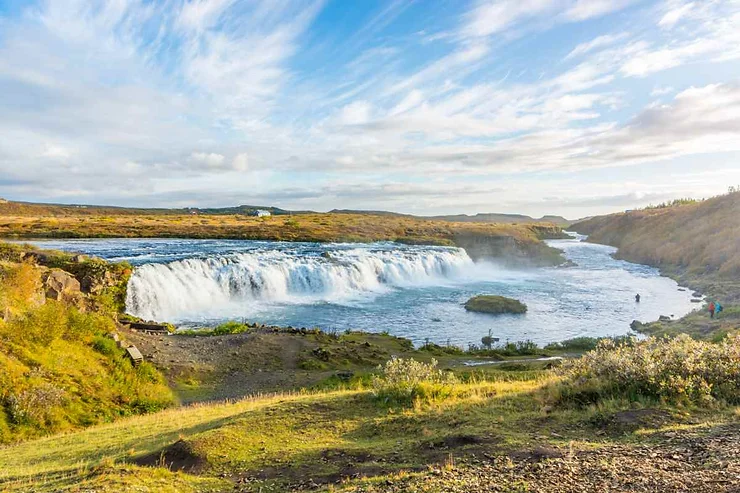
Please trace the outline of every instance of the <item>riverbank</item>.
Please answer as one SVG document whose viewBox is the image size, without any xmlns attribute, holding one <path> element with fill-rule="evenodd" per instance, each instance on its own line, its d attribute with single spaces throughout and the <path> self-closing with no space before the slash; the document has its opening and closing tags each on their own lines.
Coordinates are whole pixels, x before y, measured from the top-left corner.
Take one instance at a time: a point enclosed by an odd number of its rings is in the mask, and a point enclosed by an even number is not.
<svg viewBox="0 0 740 493">
<path fill-rule="evenodd" d="M 702 201 L 675 204 L 667 206 L 597 217 L 572 225 L 570 229 L 588 235 L 588 241 L 618 247 L 616 258 L 655 266 L 664 275 L 672 278 L 687 289 L 705 294 L 708 300 L 717 300 L 724 306 L 724 311 L 712 320 L 706 310 L 686 316 L 677 321 L 645 324 L 640 330 L 648 334 L 672 334 L 684 332 L 703 338 L 720 338 L 737 330 L 740 325 L 740 257 L 737 253 L 740 246 L 740 193 L 734 192 Z"/>
<path fill-rule="evenodd" d="M 473 259 L 491 258 L 505 265 L 529 266 L 558 265 L 564 261 L 559 251 L 547 246 L 542 240 L 567 237 L 559 226 L 549 223 L 510 224 L 434 221 L 402 216 L 384 216 L 369 214 L 329 213 L 312 213 L 255 217 L 243 214 L 219 215 L 202 215 L 177 211 L 156 212 L 152 211 L 108 208 L 92 209 L 57 206 L 19 206 L 15 203 L 0 204 L 0 238 L 18 239 L 45 238 L 162 238 L 235 239 L 304 242 L 367 242 L 392 241 L 409 244 L 455 246 L 464 248 Z"/>
</svg>

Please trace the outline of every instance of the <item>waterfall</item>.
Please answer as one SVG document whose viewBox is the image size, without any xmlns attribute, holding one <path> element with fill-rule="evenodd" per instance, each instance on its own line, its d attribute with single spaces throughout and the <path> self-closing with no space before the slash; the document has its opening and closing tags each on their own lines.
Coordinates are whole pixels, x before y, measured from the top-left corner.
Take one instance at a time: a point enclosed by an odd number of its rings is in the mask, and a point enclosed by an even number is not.
<svg viewBox="0 0 740 493">
<path fill-rule="evenodd" d="M 127 310 L 134 315 L 147 319 L 175 321 L 186 315 L 193 316 L 236 303 L 275 302 L 335 302 L 400 287 L 439 283 L 458 276 L 473 263 L 464 250 L 453 248 L 435 248 L 372 250 L 356 248 L 326 251 L 320 255 L 297 251 L 263 250 L 173 261 L 169 263 L 150 263 L 137 267 L 130 280 L 127 298 Z"/>
</svg>

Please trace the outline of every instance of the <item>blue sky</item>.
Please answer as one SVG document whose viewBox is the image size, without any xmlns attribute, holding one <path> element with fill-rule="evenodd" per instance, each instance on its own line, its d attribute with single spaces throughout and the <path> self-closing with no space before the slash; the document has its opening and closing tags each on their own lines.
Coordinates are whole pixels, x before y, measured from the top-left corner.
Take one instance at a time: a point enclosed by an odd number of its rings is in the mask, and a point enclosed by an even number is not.
<svg viewBox="0 0 740 493">
<path fill-rule="evenodd" d="M 337 208 L 382 209 L 421 214 L 493 212 L 552 213 L 576 217 L 631 208 L 681 196 L 708 197 L 740 182 L 740 1 L 540 0 L 409 1 L 282 0 L 54 1 L 0 1 L 0 197 L 20 200 L 150 206 L 223 206 L 248 203 L 317 210 Z"/>
</svg>

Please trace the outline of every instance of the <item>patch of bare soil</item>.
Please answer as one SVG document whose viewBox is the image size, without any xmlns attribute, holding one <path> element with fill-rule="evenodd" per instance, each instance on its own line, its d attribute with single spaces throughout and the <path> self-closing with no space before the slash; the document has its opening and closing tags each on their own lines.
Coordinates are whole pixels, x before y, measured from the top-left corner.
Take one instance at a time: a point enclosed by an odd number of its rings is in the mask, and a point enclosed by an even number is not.
<svg viewBox="0 0 740 493">
<path fill-rule="evenodd" d="M 620 411 L 613 414 L 596 423 L 599 427 L 599 434 L 620 435 L 628 434 L 640 429 L 658 429 L 667 423 L 676 420 L 666 409 L 646 408 L 644 409 L 633 409 Z"/>
<path fill-rule="evenodd" d="M 182 403 L 238 398 L 251 394 L 274 392 L 308 386 L 332 374 L 332 372 L 309 372 L 301 370 L 298 366 L 300 354 L 317 345 L 305 337 L 283 333 L 249 333 L 207 337 L 151 335 L 132 331 L 125 331 L 125 337 L 138 347 L 146 359 L 165 372 L 171 386 L 179 391 Z M 186 388 L 183 392 L 183 382 L 192 382 L 192 389 Z"/>
<path fill-rule="evenodd" d="M 423 475 L 389 479 L 380 484 L 350 486 L 336 491 L 359 493 L 425 493 L 438 492 L 463 493 L 520 491 L 538 493 L 607 492 L 623 492 L 652 493 L 675 492 L 719 493 L 740 492 L 740 424 L 733 424 L 715 428 L 708 434 L 679 431 L 664 433 L 647 443 L 636 445 L 611 445 L 596 449 L 549 448 L 546 454 L 516 453 L 505 456 L 488 456 L 455 460 L 455 466 L 435 466 Z"/>
<path fill-rule="evenodd" d="M 179 471 L 196 474 L 202 471 L 208 464 L 206 460 L 194 452 L 190 444 L 182 440 L 178 440 L 177 442 L 159 451 L 137 458 L 134 463 L 141 466 L 164 467 L 173 471 Z"/>
</svg>

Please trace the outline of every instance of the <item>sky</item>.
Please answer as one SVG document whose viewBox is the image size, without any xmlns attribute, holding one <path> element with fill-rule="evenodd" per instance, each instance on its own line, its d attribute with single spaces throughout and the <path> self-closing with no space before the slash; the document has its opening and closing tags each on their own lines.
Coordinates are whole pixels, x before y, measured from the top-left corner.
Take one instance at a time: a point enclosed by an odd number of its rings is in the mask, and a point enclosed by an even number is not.
<svg viewBox="0 0 740 493">
<path fill-rule="evenodd" d="M 634 208 L 678 197 L 707 197 L 740 183 L 740 0 L 662 1 L 618 0 L 240 0 L 182 0 L 40 1 L 0 0 L 0 196 L 11 200 L 159 207 L 208 207 L 246 204 L 323 211 L 335 208 L 388 210 L 417 214 L 514 212 L 532 215 L 558 214 L 573 218 Z"/>
</svg>

